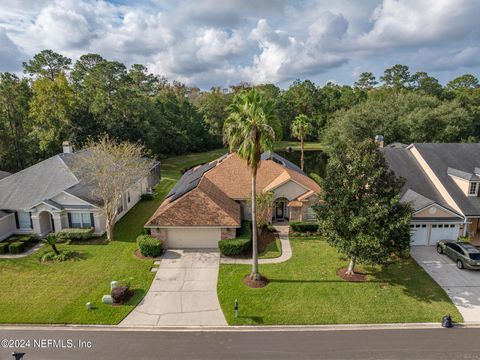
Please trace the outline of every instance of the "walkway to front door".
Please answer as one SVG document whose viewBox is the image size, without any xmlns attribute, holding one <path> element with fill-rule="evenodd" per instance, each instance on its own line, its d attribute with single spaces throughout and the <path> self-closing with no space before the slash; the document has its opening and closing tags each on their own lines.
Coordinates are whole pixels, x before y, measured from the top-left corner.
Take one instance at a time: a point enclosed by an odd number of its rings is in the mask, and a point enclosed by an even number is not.
<svg viewBox="0 0 480 360">
<path fill-rule="evenodd" d="M 194 250 L 167 250 L 162 257 L 159 268 L 148 293 L 139 305 L 122 321 L 120 325 L 127 326 L 220 326 L 227 325 L 217 297 L 217 282 L 220 256 L 218 251 L 196 249 Z"/>
</svg>

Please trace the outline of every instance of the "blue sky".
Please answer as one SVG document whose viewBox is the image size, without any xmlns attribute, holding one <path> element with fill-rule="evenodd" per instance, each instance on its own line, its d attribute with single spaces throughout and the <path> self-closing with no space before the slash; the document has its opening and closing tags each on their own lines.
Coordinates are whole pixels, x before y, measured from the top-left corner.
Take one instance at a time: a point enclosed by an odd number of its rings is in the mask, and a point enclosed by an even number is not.
<svg viewBox="0 0 480 360">
<path fill-rule="evenodd" d="M 294 78 L 310 79 L 320 85 L 332 81 L 343 84 L 352 84 L 362 71 L 372 71 L 378 78 L 384 69 L 398 63 L 407 64 L 412 71 L 426 71 L 444 82 L 465 73 L 471 73 L 478 77 L 480 68 L 480 28 L 477 23 L 480 12 L 480 1 L 472 0 L 223 0 L 154 0 L 132 1 L 126 0 L 104 1 L 80 0 L 0 0 L 0 71 L 21 71 L 21 62 L 43 49 L 52 49 L 76 60 L 83 53 L 98 53 L 108 59 L 118 60 L 127 64 L 140 63 L 147 65 L 151 72 L 206 89 L 212 86 L 226 86 L 243 81 L 258 83 L 271 82 L 285 88 Z"/>
</svg>

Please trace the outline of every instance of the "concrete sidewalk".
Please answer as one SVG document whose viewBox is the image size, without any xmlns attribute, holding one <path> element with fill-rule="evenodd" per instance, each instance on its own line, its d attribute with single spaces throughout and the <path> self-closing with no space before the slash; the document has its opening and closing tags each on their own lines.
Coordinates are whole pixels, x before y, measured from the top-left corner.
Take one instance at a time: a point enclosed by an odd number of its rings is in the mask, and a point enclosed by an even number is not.
<svg viewBox="0 0 480 360">
<path fill-rule="evenodd" d="M 284 262 L 288 260 L 292 257 L 292 252 L 289 237 L 289 225 L 276 225 L 275 227 L 279 232 L 279 238 L 281 242 L 282 252 L 281 256 L 276 258 L 268 259 L 259 259 L 259 264 L 271 264 L 280 263 Z M 240 259 L 225 257 L 221 257 L 220 262 L 223 264 L 251 264 L 253 260 L 249 259 Z"/>
<path fill-rule="evenodd" d="M 227 325 L 217 297 L 217 283 L 219 264 L 219 255 L 218 251 L 194 249 L 196 250 L 167 250 L 160 260 L 160 265 L 149 291 L 140 304 L 121 322 L 120 326 L 211 326 L 223 326 Z"/>
</svg>

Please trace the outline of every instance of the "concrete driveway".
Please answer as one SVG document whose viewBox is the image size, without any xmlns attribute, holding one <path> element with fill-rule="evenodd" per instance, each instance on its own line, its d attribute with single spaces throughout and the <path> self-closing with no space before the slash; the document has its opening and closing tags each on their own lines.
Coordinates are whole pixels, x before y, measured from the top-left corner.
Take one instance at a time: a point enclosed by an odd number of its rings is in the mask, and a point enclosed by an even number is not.
<svg viewBox="0 0 480 360">
<path fill-rule="evenodd" d="M 120 325 L 132 326 L 223 326 L 227 324 L 219 304 L 216 290 L 220 255 L 218 251 L 204 250 L 194 249 L 196 250 L 167 250 L 162 257 L 158 271 L 147 294 L 140 304 L 124 319 Z"/>
<path fill-rule="evenodd" d="M 415 246 L 411 248 L 411 255 L 446 292 L 461 313 L 465 321 L 480 321 L 480 271 L 462 270 L 458 269 L 453 261 L 445 255 L 441 255 L 436 252 L 436 248 L 432 246 Z"/>
</svg>

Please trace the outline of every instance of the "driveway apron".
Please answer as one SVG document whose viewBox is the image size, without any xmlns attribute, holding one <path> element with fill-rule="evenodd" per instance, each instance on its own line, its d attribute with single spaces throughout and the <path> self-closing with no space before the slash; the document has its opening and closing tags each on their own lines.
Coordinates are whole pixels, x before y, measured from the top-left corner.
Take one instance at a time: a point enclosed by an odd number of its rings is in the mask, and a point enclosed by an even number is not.
<svg viewBox="0 0 480 360">
<path fill-rule="evenodd" d="M 466 322 L 476 322 L 480 321 L 480 271 L 462 270 L 458 269 L 453 261 L 445 255 L 441 255 L 436 252 L 436 248 L 432 246 L 415 246 L 411 248 L 411 255 L 444 290 L 458 309 Z"/>
<path fill-rule="evenodd" d="M 140 304 L 124 319 L 120 325 L 131 326 L 220 326 L 227 325 L 217 297 L 217 285 L 220 255 L 218 251 L 194 249 L 190 250 L 167 250 L 160 261 L 160 265 L 152 284 L 147 294 Z"/>
</svg>

